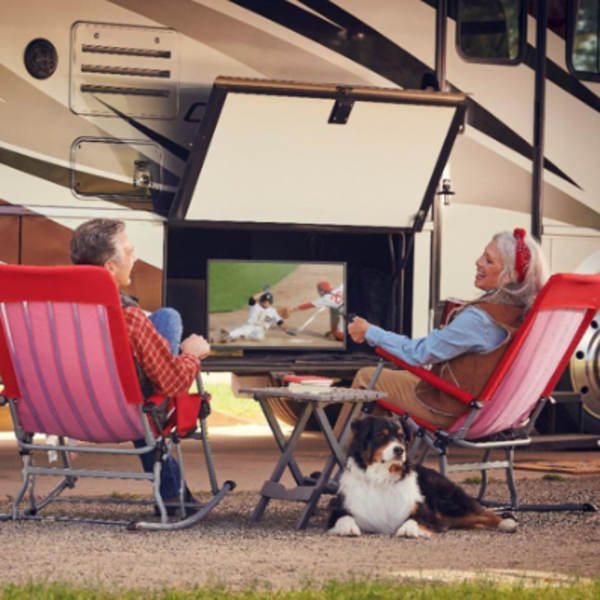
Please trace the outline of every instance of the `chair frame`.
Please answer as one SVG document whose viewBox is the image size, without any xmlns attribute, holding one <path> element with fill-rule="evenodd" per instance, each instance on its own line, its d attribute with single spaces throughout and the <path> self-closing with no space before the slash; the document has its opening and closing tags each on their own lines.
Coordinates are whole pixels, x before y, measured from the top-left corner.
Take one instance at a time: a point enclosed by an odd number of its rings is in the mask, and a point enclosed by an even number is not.
<svg viewBox="0 0 600 600">
<path fill-rule="evenodd" d="M 378 405 L 391 412 L 399 414 L 416 436 L 408 456 L 421 464 L 432 449 L 437 453 L 440 473 L 447 476 L 450 472 L 481 471 L 481 484 L 477 498 L 482 504 L 517 511 L 598 511 L 592 503 L 544 505 L 520 504 L 514 474 L 514 450 L 531 445 L 531 433 L 537 419 L 547 402 L 555 402 L 550 395 L 570 359 L 577 345 L 600 308 L 600 276 L 592 276 L 569 274 L 553 275 L 540 294 L 501 361 L 480 395 L 476 398 L 425 369 L 408 364 L 380 348 L 376 349 L 377 353 L 394 364 L 417 375 L 423 380 L 468 405 L 470 410 L 447 429 L 442 429 L 407 413 L 386 401 L 379 401 Z M 528 413 L 518 422 L 513 423 L 509 431 L 493 431 L 483 439 L 473 436 L 472 430 L 478 419 L 489 407 L 500 387 L 512 374 L 523 346 L 538 314 L 554 308 L 575 309 L 584 312 L 577 330 L 544 387 L 543 392 L 531 401 Z M 495 503 L 484 500 L 488 484 L 487 470 L 504 468 L 510 495 L 510 503 Z M 448 459 L 449 447 L 453 444 L 460 447 L 484 451 L 481 462 L 451 464 Z M 503 451 L 504 460 L 489 460 L 494 450 Z"/>
<path fill-rule="evenodd" d="M 210 395 L 204 391 L 200 374 L 196 378 L 199 394 L 182 399 L 197 403 L 199 429 L 180 431 L 174 409 L 170 413 L 166 424 L 160 423 L 159 406 L 167 399 L 156 395 L 143 401 L 128 341 L 117 289 L 109 273 L 99 267 L 27 267 L 0 265 L 0 368 L 5 386 L 0 404 L 9 405 L 19 450 L 22 457 L 22 482 L 9 513 L 0 515 L 0 521 L 15 520 L 45 520 L 124 525 L 131 530 L 178 530 L 193 526 L 205 517 L 236 484 L 229 481 L 219 488 L 208 438 L 207 418 L 210 413 Z M 20 384 L 27 384 L 18 362 L 7 315 L 7 306 L 21 303 L 23 312 L 28 315 L 28 303 L 43 302 L 44 291 L 53 290 L 47 305 L 69 301 L 70 290 L 54 292 L 52 281 L 67 281 L 75 276 L 78 290 L 71 302 L 106 306 L 110 348 L 115 355 L 116 371 L 125 396 L 129 422 L 135 424 L 135 413 L 139 419 L 137 428 L 142 431 L 145 445 L 138 448 L 126 448 L 98 443 L 94 440 L 81 439 L 91 445 L 70 445 L 65 431 L 29 431 L 21 419 L 19 402 L 35 403 L 34 393 L 28 398 L 21 393 Z M 157 506 L 160 517 L 159 522 L 65 517 L 46 517 L 38 513 L 53 502 L 89 503 L 150 506 Z M 212 498 L 196 512 L 188 515 L 186 510 L 193 506 L 185 501 L 186 482 L 181 445 L 182 434 L 202 441 Z M 78 478 L 89 478 L 141 480 L 152 484 L 154 500 L 135 500 L 111 498 L 64 497 L 61 493 L 74 488 Z M 73 468 L 70 457 L 73 453 L 89 455 L 137 456 L 154 453 L 153 472 Z M 166 507 L 160 494 L 162 464 L 175 448 L 181 474 L 178 505 Z M 36 499 L 35 490 L 37 476 L 61 477 L 59 483 L 40 499 Z M 60 466 L 37 466 L 33 456 L 53 451 L 59 455 Z M 58 445 L 35 441 L 36 435 L 50 433 L 58 437 Z M 167 509 L 178 508 L 181 520 L 168 520 Z M 44 386 L 44 395 L 52 396 L 51 386 Z M 27 494 L 30 506 L 19 508 Z"/>
</svg>

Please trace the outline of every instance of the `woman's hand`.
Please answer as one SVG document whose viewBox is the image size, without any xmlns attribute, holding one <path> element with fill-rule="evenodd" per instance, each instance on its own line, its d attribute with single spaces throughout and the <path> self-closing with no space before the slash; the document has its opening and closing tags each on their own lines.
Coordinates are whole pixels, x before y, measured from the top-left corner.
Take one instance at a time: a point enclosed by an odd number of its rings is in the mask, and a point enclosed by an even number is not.
<svg viewBox="0 0 600 600">
<path fill-rule="evenodd" d="M 359 343 L 363 343 L 365 340 L 366 333 L 371 323 L 360 317 L 354 317 L 352 321 L 348 323 L 348 332 L 354 342 Z"/>
</svg>

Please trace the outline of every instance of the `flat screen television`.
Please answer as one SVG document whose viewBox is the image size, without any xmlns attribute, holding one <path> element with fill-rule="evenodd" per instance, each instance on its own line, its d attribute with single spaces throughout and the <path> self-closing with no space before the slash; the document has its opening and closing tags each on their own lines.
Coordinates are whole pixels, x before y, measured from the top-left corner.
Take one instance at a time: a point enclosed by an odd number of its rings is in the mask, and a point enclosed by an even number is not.
<svg viewBox="0 0 600 600">
<path fill-rule="evenodd" d="M 342 350 L 346 348 L 346 320 L 345 311 L 346 263 L 261 261 L 247 260 L 208 260 L 208 325 L 209 339 L 213 348 L 224 350 L 229 348 L 255 350 L 265 349 L 306 350 Z"/>
</svg>

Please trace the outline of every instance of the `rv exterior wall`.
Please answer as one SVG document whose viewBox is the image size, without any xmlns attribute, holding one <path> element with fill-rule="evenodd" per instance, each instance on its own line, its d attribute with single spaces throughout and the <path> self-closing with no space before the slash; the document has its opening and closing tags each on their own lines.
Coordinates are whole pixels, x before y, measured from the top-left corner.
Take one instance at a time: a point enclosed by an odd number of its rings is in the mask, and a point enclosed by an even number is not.
<svg viewBox="0 0 600 600">
<path fill-rule="evenodd" d="M 413 335 L 425 334 L 431 323 L 429 309 L 446 296 L 474 297 L 472 264 L 493 232 L 518 226 L 530 229 L 532 210 L 532 174 L 535 74 L 529 62 L 507 65 L 467 62 L 455 48 L 456 24 L 450 11 L 445 48 L 436 48 L 436 3 L 419 0 L 338 0 L 338 6 L 355 20 L 355 27 L 299 3 L 255 3 L 256 13 L 226 0 L 151 2 L 132 0 L 30 0 L 4 3 L 0 26 L 0 230 L 5 233 L 0 244 L 0 261 L 47 261 L 67 240 L 74 225 L 97 214 L 125 219 L 136 246 L 143 307 L 151 309 L 161 303 L 166 256 L 164 216 L 176 192 L 214 80 L 220 76 L 284 80 L 326 84 L 418 88 L 424 72 L 433 72 L 437 57 L 444 57 L 447 86 L 470 95 L 469 121 L 451 156 L 452 197 L 449 205 L 440 207 L 442 219 L 432 229 L 415 235 L 414 280 L 406 282 L 413 304 Z M 597 165 L 600 148 L 600 82 L 578 80 L 565 63 L 565 36 L 547 31 L 548 70 L 546 83 L 543 240 L 553 271 L 600 272 L 600 181 Z M 396 227 L 406 227 L 407 214 L 397 215 L 403 182 L 368 182 L 380 206 L 366 205 L 351 218 L 369 222 L 369 210 Z M 56 49 L 56 70 L 46 78 L 37 78 L 24 66 L 24 50 L 37 38 L 46 40 Z M 238 192 L 252 183 L 251 176 L 229 182 L 227 216 L 242 211 L 250 222 L 263 223 L 269 213 L 235 201 Z M 302 29 L 287 11 L 305 11 L 306 21 L 316 19 L 320 38 L 313 28 Z M 348 218 L 342 197 L 321 223 Z M 527 18 L 528 52 L 536 49 L 536 19 Z M 438 298 L 431 297 L 431 269 L 440 270 Z M 219 155 L 223 177 L 230 177 L 227 150 Z M 434 233 L 441 246 L 436 265 L 430 250 Z M 304 222 L 317 221 L 318 205 L 312 204 Z M 549 4 L 549 11 L 576 5 L 566 0 Z M 90 51 L 90 46 L 121 48 L 117 53 Z M 138 198 L 113 193 L 124 186 Z M 119 143 L 132 147 L 117 156 Z M 141 193 L 150 175 L 150 193 Z M 81 188 L 99 194 L 85 198 Z M 283 196 L 289 191 L 280 178 Z M 213 204 L 202 211 L 221 209 Z M 377 178 L 373 171 L 363 177 Z M 292 218 L 302 220 L 298 210 Z"/>
</svg>

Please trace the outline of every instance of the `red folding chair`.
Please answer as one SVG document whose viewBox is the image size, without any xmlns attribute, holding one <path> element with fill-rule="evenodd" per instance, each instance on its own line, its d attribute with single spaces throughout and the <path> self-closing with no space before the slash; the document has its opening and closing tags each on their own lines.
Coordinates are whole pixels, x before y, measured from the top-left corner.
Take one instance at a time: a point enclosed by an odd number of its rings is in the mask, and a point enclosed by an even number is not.
<svg viewBox="0 0 600 600">
<path fill-rule="evenodd" d="M 377 352 L 383 357 L 415 374 L 435 387 L 456 398 L 470 408 L 447 429 L 441 429 L 427 422 L 407 414 L 386 401 L 378 401 L 379 406 L 402 416 L 416 433 L 417 444 L 413 448 L 413 458 L 417 457 L 420 444 L 425 443 L 425 450 L 418 459 L 422 462 L 431 448 L 438 453 L 440 472 L 445 475 L 451 472 L 480 470 L 482 478 L 478 499 L 484 502 L 488 469 L 504 468 L 511 499 L 510 506 L 511 510 L 597 510 L 589 503 L 578 505 L 520 505 L 513 473 L 514 450 L 531 444 L 530 434 L 538 417 L 579 342 L 600 308 L 600 275 L 557 274 L 551 277 L 540 293 L 501 361 L 479 396 L 475 397 L 436 376 L 428 370 L 410 365 L 379 348 Z M 480 463 L 450 464 L 448 460 L 448 449 L 451 444 L 484 451 L 483 459 Z M 491 462 L 490 457 L 492 450 L 504 450 L 505 460 Z"/>
<path fill-rule="evenodd" d="M 102 502 L 157 505 L 161 522 L 132 522 L 128 520 L 62 519 L 127 525 L 133 529 L 181 529 L 197 523 L 236 485 L 230 482 L 218 489 L 206 433 L 207 395 L 192 395 L 170 400 L 155 396 L 144 402 L 131 352 L 118 292 L 110 273 L 99 267 L 32 267 L 0 265 L 0 372 L 5 386 L 2 394 L 10 408 L 23 465 L 23 480 L 10 512 L 0 519 L 41 519 L 39 511 L 54 501 L 89 502 L 89 499 L 61 497 L 63 491 L 73 488 L 78 478 L 93 477 L 145 480 L 153 484 L 154 500 L 145 502 L 97 499 Z M 202 509 L 186 518 L 185 489 L 180 438 L 195 430 L 200 410 L 201 433 L 213 497 Z M 72 467 L 70 457 L 73 452 L 80 454 L 135 456 L 152 452 L 155 459 L 153 472 L 92 470 Z M 182 472 L 179 508 L 182 520 L 169 523 L 164 503 L 159 493 L 162 464 L 174 446 Z M 35 497 L 36 476 L 61 476 L 61 482 L 40 500 Z M 61 467 L 35 465 L 34 455 L 54 450 L 61 456 Z M 58 436 L 58 446 L 34 441 L 38 434 Z M 113 445 L 145 439 L 145 447 L 126 448 Z M 29 490 L 29 508 L 21 510 L 20 505 Z M 168 403 L 166 423 L 162 423 L 159 415 Z M 87 443 L 73 448 L 66 438 Z"/>
</svg>

